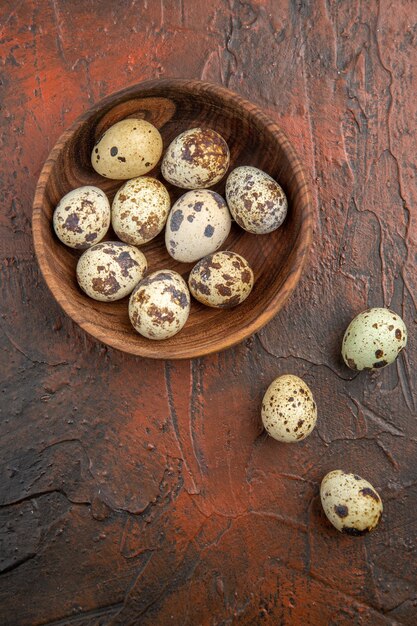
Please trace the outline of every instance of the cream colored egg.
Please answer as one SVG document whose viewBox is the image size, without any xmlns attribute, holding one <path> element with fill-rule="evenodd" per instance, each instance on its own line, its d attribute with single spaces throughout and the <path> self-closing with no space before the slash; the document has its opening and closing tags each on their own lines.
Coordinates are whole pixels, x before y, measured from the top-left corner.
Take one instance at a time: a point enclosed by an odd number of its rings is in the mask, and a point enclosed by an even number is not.
<svg viewBox="0 0 417 626">
<path fill-rule="evenodd" d="M 304 381 L 297 376 L 286 374 L 275 379 L 268 388 L 263 398 L 261 415 L 264 427 L 270 436 L 279 441 L 289 443 L 301 440 L 308 436 L 314 428 L 317 420 L 317 408 L 311 391 Z"/>
<path fill-rule="evenodd" d="M 99 140 L 92 150 L 91 158 L 92 166 L 100 175 L 110 179 L 125 180 L 146 174 L 156 166 L 162 154 L 163 145 L 162 138 L 157 128 L 145 120 L 135 119 L 125 119 L 116 123 L 107 130 Z"/>
<path fill-rule="evenodd" d="M 163 340 L 175 335 L 182 329 L 188 318 L 190 310 L 190 297 L 187 285 L 182 277 L 176 272 L 169 270 L 162 270 L 152 273 L 140 282 L 130 297 L 129 308 L 129 316 L 132 324 L 136 331 L 148 339 Z"/>
<path fill-rule="evenodd" d="M 226 184 L 226 199 L 231 213 L 237 224 L 247 231 L 257 234 L 267 234 L 277 229 L 284 221 L 287 213 L 288 203 L 284 192 L 278 183 L 266 173 L 252 166 L 242 166 L 234 169 L 229 175 Z"/>
<path fill-rule="evenodd" d="M 143 176 L 127 181 L 118 191 L 113 201 L 112 208 L 112 225 L 115 232 L 122 241 L 134 245 L 143 245 L 158 235 L 165 225 L 170 208 L 170 196 L 164 185 L 155 178 Z"/>
<path fill-rule="evenodd" d="M 118 300 L 130 294 L 134 288 L 142 278 L 147 268 L 147 262 L 143 253 L 134 247 L 122 242 L 106 242 L 98 244 L 87 250 L 82 254 L 78 262 L 76 272 L 78 284 L 87 295 L 96 300 L 108 302 Z"/>
<path fill-rule="evenodd" d="M 356 536 L 365 534 L 373 530 L 378 524 L 382 515 L 383 507 L 380 496 L 371 484 L 357 475 L 339 470 L 334 470 L 327 474 L 322 481 L 320 491 L 321 502 L 326 516 L 336 529 L 346 534 Z"/>
<path fill-rule="evenodd" d="M 82 186 L 67 193 L 59 202 L 53 214 L 53 224 L 55 232 L 61 242 L 72 248 L 84 249 L 90 247 L 101 240 L 107 232 L 110 224 L 110 205 L 106 195 L 101 189 L 93 186 Z"/>
<path fill-rule="evenodd" d="M 203 258 L 195 265 L 190 274 L 188 282 L 191 294 L 199 301 L 208 306 L 219 308 L 228 308 L 233 307 L 243 302 L 251 292 L 254 281 L 253 272 L 246 259 L 233 251 L 220 251 Z"/>
<path fill-rule="evenodd" d="M 226 142 L 220 134 L 210 129 L 195 128 L 186 131 L 177 136 L 169 146 L 164 156 L 161 168 L 162 174 L 167 181 L 179 187 L 187 189 L 194 189 L 211 187 L 222 179 L 228 169 L 230 157 L 229 150 Z"/>
<path fill-rule="evenodd" d="M 342 344 L 342 356 L 347 366 L 354 370 L 373 369 L 379 369 L 394 362 L 400 352 L 407 345 L 407 329 L 401 317 L 396 313 L 386 308 L 372 308 L 362 312 L 352 320 L 345 333 Z"/>
<path fill-rule="evenodd" d="M 231 217 L 224 199 L 218 194 L 209 190 L 193 190 L 180 197 L 172 208 L 167 223 L 165 235 L 166 246 L 169 253 L 174 259 L 183 262 L 194 262 L 216 251 L 224 242 L 230 232 L 231 224 Z"/>
</svg>

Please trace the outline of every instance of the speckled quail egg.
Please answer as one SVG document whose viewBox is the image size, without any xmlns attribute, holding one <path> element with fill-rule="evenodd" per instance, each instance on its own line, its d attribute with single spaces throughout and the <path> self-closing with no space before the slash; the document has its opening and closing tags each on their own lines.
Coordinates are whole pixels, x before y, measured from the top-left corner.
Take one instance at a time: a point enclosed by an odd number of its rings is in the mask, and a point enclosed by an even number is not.
<svg viewBox="0 0 417 626">
<path fill-rule="evenodd" d="M 334 470 L 327 474 L 322 481 L 320 491 L 321 502 L 326 516 L 336 529 L 346 534 L 356 536 L 365 534 L 373 530 L 380 521 L 383 509 L 381 498 L 371 484 L 357 475 L 339 470 Z"/>
<path fill-rule="evenodd" d="M 308 436 L 314 428 L 317 420 L 317 408 L 310 389 L 303 380 L 294 375 L 286 374 L 275 379 L 265 393 L 262 403 L 262 419 L 264 427 L 270 436 L 279 441 L 289 443 L 301 440 Z"/>
<path fill-rule="evenodd" d="M 138 119 L 125 119 L 114 124 L 104 133 L 92 150 L 91 159 L 92 165 L 98 174 L 107 178 L 121 180 L 129 179 L 146 174 L 155 167 L 161 157 L 163 146 L 162 138 L 158 130 L 147 121 Z"/>
<path fill-rule="evenodd" d="M 373 369 L 382 368 L 394 362 L 401 350 L 407 345 L 407 329 L 401 317 L 396 313 L 386 308 L 371 308 L 360 313 L 352 320 L 345 333 L 342 344 L 342 356 L 347 366 L 354 370 Z"/>
<path fill-rule="evenodd" d="M 59 202 L 53 214 L 53 224 L 55 232 L 61 242 L 70 247 L 80 249 L 87 248 L 100 241 L 107 233 L 110 223 L 110 205 L 106 195 L 101 189 L 93 186 L 82 186 L 67 193 Z"/>
<path fill-rule="evenodd" d="M 219 308 L 228 308 L 236 306 L 245 300 L 251 292 L 254 281 L 253 272 L 246 259 L 233 251 L 220 251 L 203 258 L 195 265 L 190 274 L 188 282 L 191 294 L 199 301 L 207 306 Z"/>
<path fill-rule="evenodd" d="M 226 142 L 220 134 L 210 129 L 195 128 L 186 131 L 177 136 L 169 146 L 164 156 L 161 169 L 163 177 L 171 183 L 181 188 L 192 189 L 211 187 L 222 179 L 228 169 L 230 157 L 229 150 Z"/>
<path fill-rule="evenodd" d="M 163 340 L 173 336 L 182 329 L 188 318 L 190 310 L 190 297 L 186 282 L 178 273 L 170 270 L 160 270 L 149 275 L 137 285 L 130 298 L 129 305 L 129 316 L 132 324 L 136 331 L 148 339 Z"/>
<path fill-rule="evenodd" d="M 218 193 L 208 190 L 195 190 L 188 192 L 179 198 L 172 208 L 167 221 L 165 236 L 166 246 L 169 253 L 174 259 L 183 262 L 191 262 L 196 261 L 216 251 L 223 243 L 229 234 L 231 226 L 231 216 L 224 200 Z"/>
<path fill-rule="evenodd" d="M 165 225 L 170 208 L 170 196 L 164 185 L 155 178 L 143 176 L 135 178 L 126 182 L 117 192 L 112 205 L 112 225 L 115 232 L 122 241 L 134 245 L 143 245 L 158 235 Z"/>
<path fill-rule="evenodd" d="M 284 192 L 278 183 L 266 173 L 252 166 L 242 166 L 234 169 L 228 176 L 226 184 L 226 199 L 231 213 L 237 224 L 245 230 L 255 234 L 267 234 L 277 229 L 283 222 L 287 213 L 287 199 Z"/>
<path fill-rule="evenodd" d="M 143 253 L 134 247 L 122 242 L 110 242 L 106 241 L 95 245 L 83 253 L 78 262 L 76 272 L 78 283 L 81 288 L 87 295 L 96 300 L 109 302 L 121 299 L 131 293 L 134 288 L 142 278 L 147 268 L 147 262 Z"/>
</svg>

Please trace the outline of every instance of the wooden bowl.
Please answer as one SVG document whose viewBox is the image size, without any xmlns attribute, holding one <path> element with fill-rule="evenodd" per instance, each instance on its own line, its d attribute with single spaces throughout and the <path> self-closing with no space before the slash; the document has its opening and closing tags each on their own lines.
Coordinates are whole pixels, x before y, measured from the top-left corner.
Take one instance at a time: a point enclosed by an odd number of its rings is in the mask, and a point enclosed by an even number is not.
<svg viewBox="0 0 417 626">
<path fill-rule="evenodd" d="M 263 327 L 281 308 L 297 284 L 311 243 L 313 219 L 312 203 L 306 176 L 297 155 L 284 133 L 254 105 L 222 87 L 195 80 L 176 79 L 145 82 L 117 93 L 100 102 L 82 116 L 60 137 L 44 165 L 36 189 L 33 210 L 33 232 L 36 254 L 44 277 L 55 298 L 69 316 L 91 335 L 110 346 L 135 355 L 168 359 L 197 357 L 222 350 L 240 342 Z M 208 308 L 193 300 L 188 322 L 176 336 L 164 341 L 151 341 L 137 334 L 130 323 L 128 315 L 128 298 L 112 303 L 101 303 L 88 298 L 77 286 L 75 271 L 80 252 L 67 248 L 56 238 L 52 226 L 53 210 L 62 196 L 72 189 L 84 185 L 97 185 L 112 198 L 124 181 L 113 181 L 102 178 L 91 168 L 90 155 L 95 141 L 111 124 L 128 117 L 146 118 L 160 130 L 166 147 L 181 131 L 198 126 L 211 127 L 220 133 L 228 143 L 231 154 L 230 170 L 239 165 L 252 165 L 266 171 L 282 185 L 288 197 L 289 211 L 283 226 L 271 234 L 258 236 L 247 233 L 234 224 L 227 240 L 222 248 L 236 251 L 248 260 L 255 272 L 255 286 L 247 300 L 238 307 L 228 310 Z M 174 269 L 187 278 L 192 265 L 175 262 L 166 252 L 163 233 L 141 248 L 147 257 L 150 271 L 166 268 Z M 173 202 L 186 191 L 167 185 Z M 225 179 L 212 189 L 224 195 Z M 150 174 L 162 179 L 159 165 Z M 107 238 L 114 239 L 114 233 L 110 232 Z"/>
</svg>

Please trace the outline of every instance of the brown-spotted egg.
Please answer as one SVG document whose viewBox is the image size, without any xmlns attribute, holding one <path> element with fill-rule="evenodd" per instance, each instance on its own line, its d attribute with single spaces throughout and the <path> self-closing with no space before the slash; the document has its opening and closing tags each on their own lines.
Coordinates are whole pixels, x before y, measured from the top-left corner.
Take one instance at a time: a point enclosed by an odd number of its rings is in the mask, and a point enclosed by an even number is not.
<svg viewBox="0 0 417 626">
<path fill-rule="evenodd" d="M 287 199 L 284 192 L 278 183 L 266 173 L 252 166 L 242 166 L 236 168 L 229 174 L 226 184 L 226 199 L 231 213 L 237 224 L 247 231 L 256 234 L 267 234 L 277 229 L 283 222 L 287 213 Z"/>
<path fill-rule="evenodd" d="M 134 245 L 143 245 L 158 235 L 165 225 L 170 208 L 170 197 L 164 185 L 155 178 L 144 176 L 127 181 L 117 192 L 112 205 L 112 225 L 115 232 L 122 241 Z"/>
<path fill-rule="evenodd" d="M 135 119 L 125 119 L 116 123 L 105 132 L 94 147 L 91 154 L 91 163 L 96 172 L 102 176 L 110 179 L 125 180 L 146 174 L 155 167 L 161 157 L 163 146 L 162 138 L 157 128 L 145 120 Z"/>
<path fill-rule="evenodd" d="M 181 188 L 192 189 L 211 187 L 222 179 L 228 169 L 230 157 L 229 150 L 226 142 L 221 135 L 212 129 L 195 128 L 186 131 L 177 136 L 169 146 L 164 156 L 161 168 L 162 174 L 167 181 Z"/>
<path fill-rule="evenodd" d="M 182 329 L 188 318 L 190 310 L 190 297 L 187 285 L 182 277 L 176 272 L 169 270 L 160 270 L 149 275 L 137 285 L 130 298 L 129 305 L 129 315 L 131 323 L 137 332 L 149 339 L 162 340 L 173 336 Z"/>
<path fill-rule="evenodd" d="M 78 261 L 76 272 L 78 284 L 87 295 L 96 300 L 109 302 L 121 299 L 131 293 L 134 288 L 142 278 L 147 268 L 147 262 L 143 253 L 134 247 L 122 242 L 110 242 L 106 241 L 95 245 L 83 253 Z"/>
<path fill-rule="evenodd" d="M 246 259 L 233 251 L 220 251 L 203 258 L 195 265 L 190 274 L 188 282 L 191 294 L 199 301 L 208 306 L 218 308 L 230 308 L 242 303 L 248 296 L 252 290 L 254 279 L 253 272 Z"/>
<path fill-rule="evenodd" d="M 67 193 L 59 202 L 53 214 L 53 224 L 55 232 L 60 241 L 69 247 L 81 249 L 90 247 L 101 240 L 107 232 L 110 224 L 110 205 L 106 195 L 101 189 L 93 186 L 82 186 Z"/>
<path fill-rule="evenodd" d="M 317 420 L 317 408 L 311 390 L 303 380 L 296 376 L 287 374 L 276 378 L 271 384 L 264 395 L 261 414 L 264 427 L 270 436 L 279 441 L 289 443 L 301 440 L 308 436 L 314 428 Z"/>
<path fill-rule="evenodd" d="M 382 515 L 383 507 L 380 496 L 371 484 L 356 474 L 346 473 L 341 470 L 335 470 L 330 472 L 323 478 L 320 489 L 321 502 L 326 516 L 336 529 L 343 533 L 354 536 L 363 535 L 373 530 L 378 524 Z"/>
<path fill-rule="evenodd" d="M 188 192 L 179 198 L 172 208 L 167 221 L 165 236 L 166 247 L 170 255 L 179 262 L 193 262 L 216 251 L 223 243 L 229 234 L 231 226 L 231 217 L 225 201 L 218 193 L 208 190 L 194 190 Z"/>
<path fill-rule="evenodd" d="M 402 349 L 407 345 L 407 329 L 401 317 L 396 313 L 386 308 L 371 308 L 360 313 L 352 320 L 345 333 L 342 343 L 342 356 L 347 366 L 354 370 L 375 369 L 382 368 L 394 362 Z"/>
</svg>

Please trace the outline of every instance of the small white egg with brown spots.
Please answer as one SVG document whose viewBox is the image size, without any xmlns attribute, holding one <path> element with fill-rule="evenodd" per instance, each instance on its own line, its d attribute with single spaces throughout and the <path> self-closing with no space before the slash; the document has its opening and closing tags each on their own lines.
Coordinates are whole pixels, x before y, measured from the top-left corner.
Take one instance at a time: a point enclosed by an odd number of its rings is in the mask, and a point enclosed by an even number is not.
<svg viewBox="0 0 417 626">
<path fill-rule="evenodd" d="M 166 246 L 169 253 L 175 260 L 182 262 L 194 262 L 216 251 L 225 241 L 230 231 L 231 225 L 231 217 L 225 201 L 220 195 L 213 191 L 207 190 L 194 190 L 188 192 L 179 198 L 173 206 L 169 215 L 166 226 L 165 237 Z"/>
<path fill-rule="evenodd" d="M 239 305 L 249 296 L 254 284 L 254 274 L 248 262 L 240 255 L 231 251 L 219 251 L 205 257 L 198 262 L 191 271 L 188 282 L 191 294 L 201 303 L 211 307 L 220 308 L 229 308 Z"/>
<path fill-rule="evenodd" d="M 261 170 L 251 166 L 236 167 L 229 175 L 226 184 L 226 199 L 232 216 L 238 225 L 247 231 L 256 234 L 265 234 L 273 232 L 282 225 L 287 214 L 288 205 L 286 196 L 280 185 L 270 176 Z"/>
<path fill-rule="evenodd" d="M 134 288 L 143 277 L 147 267 L 147 262 L 143 253 L 133 246 L 117 241 L 110 242 L 106 241 L 98 244 L 85 251 L 81 256 L 77 264 L 76 274 L 79 286 L 88 296 L 96 300 L 106 302 L 116 301 L 130 294 Z"/>
<path fill-rule="evenodd" d="M 62 243 L 72 248 L 83 249 L 88 248 L 101 241 L 107 232 L 110 224 L 110 205 L 106 194 L 99 188 L 92 186 L 82 186 L 67 193 L 59 202 L 53 214 L 53 226 L 56 234 Z"/>
<path fill-rule="evenodd" d="M 162 138 L 157 128 L 145 120 L 135 119 L 125 119 L 116 123 L 105 132 L 94 147 L 91 154 L 91 163 L 96 172 L 104 177 L 117 180 L 125 180 L 146 174 L 156 166 L 162 154 L 163 145 Z"/>
<path fill-rule="evenodd" d="M 117 236 L 124 242 L 140 246 L 152 240 L 161 232 L 166 222 L 170 208 L 170 196 L 165 186 L 155 178 L 143 176 L 135 178 L 126 182 L 117 192 L 112 205 L 112 226 Z"/>
<path fill-rule="evenodd" d="M 130 297 L 129 306 L 129 315 L 131 323 L 137 332 L 147 338 L 155 340 L 167 339 L 178 333 L 184 326 L 188 318 L 190 310 L 190 296 L 186 282 L 177 272 L 169 270 L 160 270 L 151 274 L 139 283 Z"/>
<path fill-rule="evenodd" d="M 383 509 L 382 501 L 378 493 L 370 483 L 357 475 L 339 470 L 335 470 L 328 473 L 322 480 L 320 491 L 321 502 L 327 518 L 336 529 L 345 534 L 353 536 L 361 536 L 373 530 L 378 524 L 382 515 Z"/>
<path fill-rule="evenodd" d="M 228 169 L 230 158 L 228 145 L 221 135 L 212 129 L 195 128 L 186 131 L 177 136 L 169 146 L 162 161 L 161 172 L 165 179 L 177 187 L 188 189 L 197 189 L 211 187 L 222 179 Z"/>
<path fill-rule="evenodd" d="M 317 419 L 317 408 L 311 390 L 302 379 L 294 375 L 286 374 L 275 379 L 268 388 L 263 398 L 261 415 L 264 427 L 270 436 L 279 441 L 289 443 L 300 441 L 310 435 L 315 426 Z"/>
<path fill-rule="evenodd" d="M 352 320 L 345 333 L 342 343 L 342 356 L 347 366 L 354 370 L 362 370 L 366 369 L 373 370 L 382 368 L 394 362 L 401 351 L 407 345 L 407 330 L 404 322 L 398 314 L 386 308 L 371 308 L 360 313 Z"/>
</svg>

